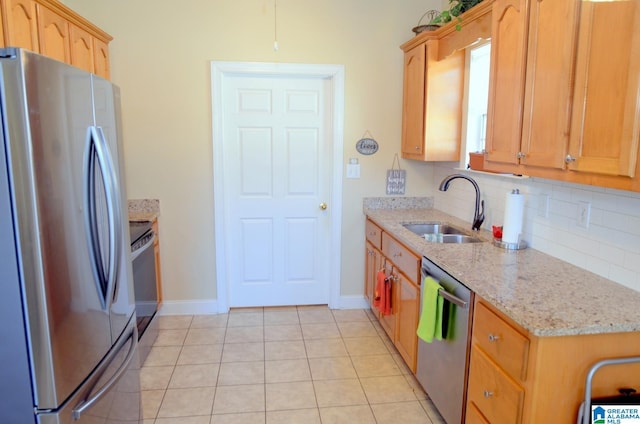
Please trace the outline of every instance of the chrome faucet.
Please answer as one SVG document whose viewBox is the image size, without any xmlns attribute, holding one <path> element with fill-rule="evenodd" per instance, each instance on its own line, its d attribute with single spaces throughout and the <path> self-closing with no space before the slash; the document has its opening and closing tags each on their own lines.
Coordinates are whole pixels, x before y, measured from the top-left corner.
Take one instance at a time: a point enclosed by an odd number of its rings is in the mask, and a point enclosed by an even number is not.
<svg viewBox="0 0 640 424">
<path fill-rule="evenodd" d="M 476 194 L 475 205 L 474 220 L 473 218 L 472 230 L 479 230 L 484 220 L 484 201 L 480 199 L 480 190 L 478 185 L 474 179 L 465 175 L 461 174 L 453 174 L 444 178 L 441 183 L 439 187 L 439 191 L 446 191 L 448 188 L 450 182 L 455 179 L 460 178 L 468 180 L 474 186 Z"/>
</svg>

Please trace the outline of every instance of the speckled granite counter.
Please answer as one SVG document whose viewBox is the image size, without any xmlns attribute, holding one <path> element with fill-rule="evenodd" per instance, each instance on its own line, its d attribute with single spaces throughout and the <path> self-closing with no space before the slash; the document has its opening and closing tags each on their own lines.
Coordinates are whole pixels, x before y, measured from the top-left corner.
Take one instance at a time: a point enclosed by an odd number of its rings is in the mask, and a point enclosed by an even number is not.
<svg viewBox="0 0 640 424">
<path fill-rule="evenodd" d="M 403 227 L 402 223 L 430 221 L 443 221 L 470 232 L 470 224 L 435 209 L 425 208 L 403 209 L 382 209 L 376 205 L 365 201 L 364 213 L 383 229 L 415 251 L 427 257 L 536 336 L 555 336 L 640 331 L 640 293 L 531 248 L 518 251 L 505 251 L 491 244 L 492 234 L 488 231 L 481 231 L 476 235 L 488 241 L 481 243 L 455 244 L 441 244 L 428 242 Z"/>
<path fill-rule="evenodd" d="M 152 221 L 158 217 L 160 213 L 159 204 L 159 199 L 129 199 L 128 203 L 129 221 Z"/>
</svg>

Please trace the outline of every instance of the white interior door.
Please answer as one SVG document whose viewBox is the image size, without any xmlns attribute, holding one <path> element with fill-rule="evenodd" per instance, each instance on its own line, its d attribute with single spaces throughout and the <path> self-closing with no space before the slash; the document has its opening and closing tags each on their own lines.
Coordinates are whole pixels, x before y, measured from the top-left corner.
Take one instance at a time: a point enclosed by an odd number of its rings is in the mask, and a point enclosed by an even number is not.
<svg viewBox="0 0 640 424">
<path fill-rule="evenodd" d="M 217 268 L 223 266 L 226 285 L 229 307 L 319 304 L 329 304 L 331 291 L 332 199 L 334 142 L 333 137 L 331 80 L 316 75 L 231 74 L 223 78 L 217 123 L 223 127 L 217 130 L 223 140 L 215 145 L 214 155 L 221 155 L 221 177 L 223 183 L 216 199 L 222 200 L 223 234 L 215 234 L 221 241 L 217 246 Z"/>
</svg>

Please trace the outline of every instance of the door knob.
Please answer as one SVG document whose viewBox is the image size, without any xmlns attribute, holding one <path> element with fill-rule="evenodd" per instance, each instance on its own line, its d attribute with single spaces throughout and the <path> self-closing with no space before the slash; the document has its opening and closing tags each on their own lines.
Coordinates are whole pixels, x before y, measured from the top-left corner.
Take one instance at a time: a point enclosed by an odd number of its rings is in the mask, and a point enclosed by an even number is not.
<svg viewBox="0 0 640 424">
<path fill-rule="evenodd" d="M 323 202 L 321 204 L 320 202 L 319 208 L 322 210 L 326 210 L 327 208 L 327 204 Z"/>
</svg>

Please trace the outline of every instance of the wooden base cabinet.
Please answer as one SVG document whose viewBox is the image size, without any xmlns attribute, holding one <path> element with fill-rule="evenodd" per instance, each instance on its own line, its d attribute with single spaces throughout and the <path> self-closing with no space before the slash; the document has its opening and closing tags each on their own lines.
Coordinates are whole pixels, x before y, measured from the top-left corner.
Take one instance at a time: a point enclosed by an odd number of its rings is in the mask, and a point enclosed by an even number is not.
<svg viewBox="0 0 640 424">
<path fill-rule="evenodd" d="M 162 293 L 162 284 L 160 255 L 159 240 L 159 230 L 158 219 L 156 218 L 152 223 L 152 228 L 155 234 L 154 247 L 155 262 L 156 280 L 156 284 L 158 299 L 158 309 L 162 305 L 162 301 L 163 297 Z"/>
<path fill-rule="evenodd" d="M 585 335 L 544 337 L 533 336 L 476 294 L 468 383 L 466 419 L 470 423 L 516 424 L 521 423 L 535 424 L 543 422 L 571 423 L 577 421 L 578 409 L 585 396 L 584 387 L 587 374 L 591 366 L 602 359 L 631 356 L 637 356 L 640 343 L 640 333 L 616 333 Z M 600 368 L 593 381 L 592 397 L 615 396 L 619 387 L 640 387 L 640 364 Z"/>
<path fill-rule="evenodd" d="M 364 292 L 372 311 L 410 369 L 415 373 L 417 356 L 417 337 L 416 333 L 418 321 L 420 293 L 419 278 L 420 257 L 389 235 L 381 230 L 373 221 L 367 219 L 366 226 L 365 274 L 365 283 Z M 384 271 L 391 284 L 391 314 L 385 315 L 374 305 L 374 295 L 377 282 L 377 275 L 380 270 Z"/>
<path fill-rule="evenodd" d="M 56 0 L 0 0 L 2 18 L 0 32 L 4 46 L 25 48 L 31 51 L 45 55 L 108 79 L 109 75 L 108 44 L 112 37 Z"/>
</svg>

